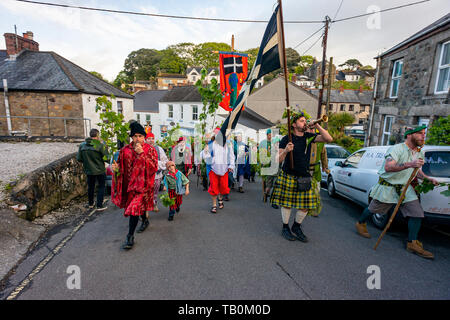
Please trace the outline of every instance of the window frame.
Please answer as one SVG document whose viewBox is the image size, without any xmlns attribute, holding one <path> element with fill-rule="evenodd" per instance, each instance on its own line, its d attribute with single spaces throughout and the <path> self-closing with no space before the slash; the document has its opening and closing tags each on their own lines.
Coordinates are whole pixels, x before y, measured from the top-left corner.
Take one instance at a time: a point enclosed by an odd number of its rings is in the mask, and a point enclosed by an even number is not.
<svg viewBox="0 0 450 320">
<path fill-rule="evenodd" d="M 398 96 L 400 83 L 401 78 L 402 78 L 404 62 L 403 63 L 403 58 L 401 58 L 394 61 L 393 62 L 393 66 L 391 76 L 390 86 L 389 93 L 389 97 L 394 99 L 399 97 Z M 401 73 L 398 75 L 395 74 L 397 64 L 400 64 L 401 66 Z M 397 81 L 396 94 L 395 96 L 393 95 L 394 81 Z"/>
<path fill-rule="evenodd" d="M 344 111 L 345 112 L 346 111 L 345 108 L 346 105 L 345 104 L 341 104 L 340 107 L 340 111 Z"/>
<path fill-rule="evenodd" d="M 180 119 L 184 119 L 184 106 L 182 105 L 180 105 Z"/>
<path fill-rule="evenodd" d="M 117 109 L 118 113 L 123 114 L 123 101 L 117 101 Z"/>
<path fill-rule="evenodd" d="M 389 145 L 387 144 L 385 144 L 385 136 L 387 136 L 387 143 L 389 142 L 389 139 L 391 135 L 392 127 L 393 124 L 395 120 L 395 117 L 390 115 L 386 115 L 384 120 L 383 127 L 382 137 L 382 141 L 381 145 Z M 386 131 L 386 127 L 387 119 L 391 119 L 389 131 Z"/>
<path fill-rule="evenodd" d="M 172 104 L 168 104 L 168 118 L 173 119 L 174 115 L 174 111 L 173 106 Z"/>
<path fill-rule="evenodd" d="M 198 120 L 199 112 L 199 110 L 198 105 L 192 105 L 192 120 L 194 121 Z M 194 112 L 195 108 L 198 111 Z"/>
<path fill-rule="evenodd" d="M 450 77 L 450 60 L 449 63 L 443 66 L 442 64 L 444 49 L 447 44 L 448 46 L 448 50 L 450 50 L 450 41 L 448 41 L 443 43 L 442 43 L 439 60 L 437 73 L 436 76 L 436 81 L 434 93 L 437 94 L 445 94 L 447 93 L 450 86 L 448 87 L 446 91 L 437 91 L 438 89 L 439 81 L 439 77 L 442 70 L 449 69 L 448 73 Z"/>
</svg>

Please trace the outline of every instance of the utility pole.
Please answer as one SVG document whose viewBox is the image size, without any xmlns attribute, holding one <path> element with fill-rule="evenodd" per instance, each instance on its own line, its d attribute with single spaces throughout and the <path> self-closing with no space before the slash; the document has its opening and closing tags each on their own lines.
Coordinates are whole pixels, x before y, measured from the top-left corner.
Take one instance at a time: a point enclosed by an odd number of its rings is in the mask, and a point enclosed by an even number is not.
<svg viewBox="0 0 450 320">
<path fill-rule="evenodd" d="M 321 76 L 321 83 L 319 93 L 318 104 L 317 119 L 321 118 L 322 110 L 323 92 L 324 86 L 326 63 L 326 58 L 327 40 L 329 24 L 330 19 L 327 15 L 325 18 L 325 27 L 323 41 L 322 45 L 323 49 L 322 65 Z"/>
<path fill-rule="evenodd" d="M 327 93 L 326 108 L 325 112 L 327 116 L 329 116 L 330 110 L 330 97 L 331 93 L 332 77 L 333 57 L 330 57 L 329 68 L 328 76 L 327 89 Z M 327 129 L 328 129 L 328 125 L 326 121 L 324 124 L 324 128 Z"/>
</svg>

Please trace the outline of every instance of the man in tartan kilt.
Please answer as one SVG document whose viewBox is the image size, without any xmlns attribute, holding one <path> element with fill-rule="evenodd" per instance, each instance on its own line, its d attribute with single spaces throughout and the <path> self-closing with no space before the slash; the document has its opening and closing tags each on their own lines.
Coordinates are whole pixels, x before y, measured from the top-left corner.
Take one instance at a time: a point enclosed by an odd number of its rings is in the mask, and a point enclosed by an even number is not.
<svg viewBox="0 0 450 320">
<path fill-rule="evenodd" d="M 283 225 L 282 232 L 282 236 L 290 241 L 297 240 L 304 242 L 308 241 L 302 230 L 301 224 L 309 211 L 315 209 L 317 200 L 314 192 L 311 187 L 311 176 L 309 173 L 311 146 L 311 142 L 324 142 L 329 143 L 333 140 L 329 133 L 317 123 L 311 127 L 318 130 L 319 134 L 306 132 L 307 124 L 306 118 L 303 112 L 293 115 L 292 120 L 292 142 L 289 142 L 288 135 L 284 136 L 279 143 L 279 162 L 283 162 L 283 164 L 273 190 L 271 197 L 271 203 L 281 207 Z M 289 226 L 289 220 L 292 208 L 297 209 L 295 220 L 290 230 Z M 289 152 L 293 153 L 293 165 L 291 169 Z"/>
</svg>

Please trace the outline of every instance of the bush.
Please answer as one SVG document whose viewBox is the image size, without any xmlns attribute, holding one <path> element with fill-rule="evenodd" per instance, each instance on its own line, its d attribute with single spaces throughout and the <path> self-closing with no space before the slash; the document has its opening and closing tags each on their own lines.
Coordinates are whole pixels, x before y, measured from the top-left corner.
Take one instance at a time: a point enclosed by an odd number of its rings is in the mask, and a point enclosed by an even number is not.
<svg viewBox="0 0 450 320">
<path fill-rule="evenodd" d="M 433 124 L 429 129 L 427 133 L 427 139 L 426 143 L 432 145 L 450 145 L 450 116 L 442 117 L 437 120 Z"/>
</svg>

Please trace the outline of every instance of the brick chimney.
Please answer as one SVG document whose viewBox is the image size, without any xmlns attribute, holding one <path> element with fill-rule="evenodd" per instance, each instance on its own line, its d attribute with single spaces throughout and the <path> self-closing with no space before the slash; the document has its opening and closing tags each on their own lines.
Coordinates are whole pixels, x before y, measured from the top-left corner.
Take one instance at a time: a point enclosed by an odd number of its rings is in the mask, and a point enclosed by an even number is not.
<svg viewBox="0 0 450 320">
<path fill-rule="evenodd" d="M 359 89 L 359 93 L 362 93 L 363 92 L 363 88 L 360 84 Z"/>
<path fill-rule="evenodd" d="M 25 33 L 23 33 L 23 37 L 12 33 L 6 33 L 4 34 L 6 46 L 7 54 L 8 56 L 15 55 L 21 52 L 22 50 L 27 49 L 33 51 L 39 51 L 39 44 L 33 40 L 33 34 L 30 30 Z"/>
<path fill-rule="evenodd" d="M 342 94 L 344 90 L 344 86 L 342 84 L 339 89 L 339 92 Z"/>
</svg>

